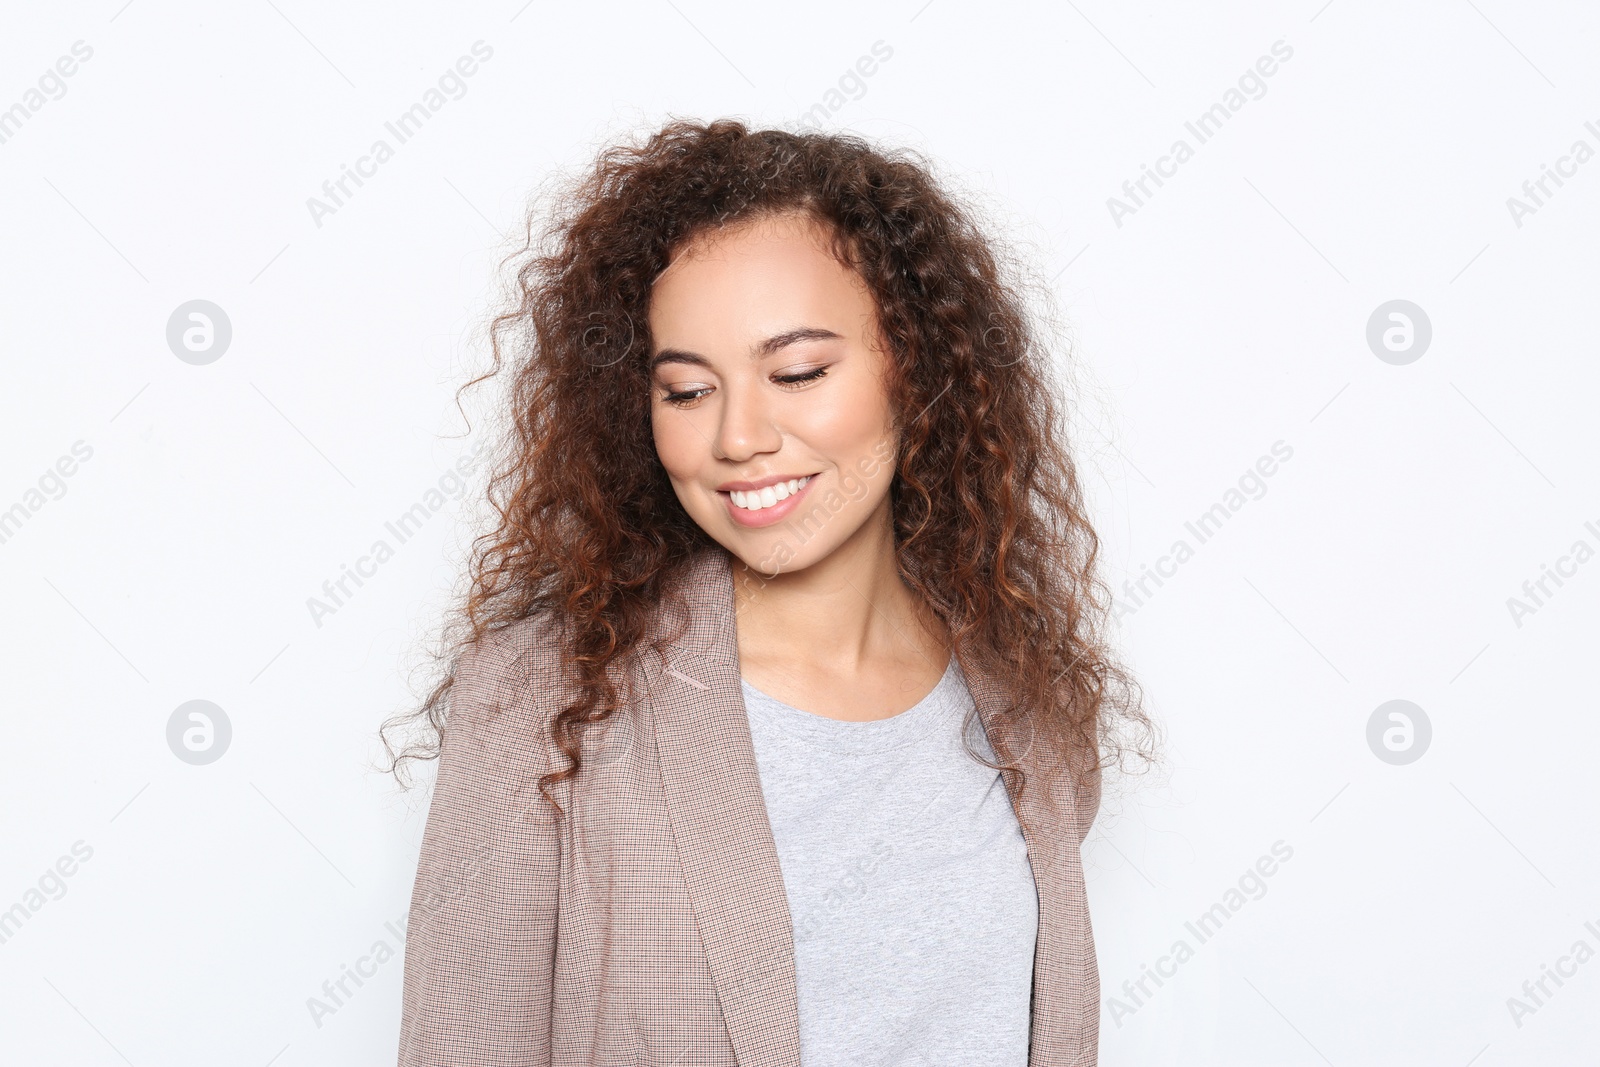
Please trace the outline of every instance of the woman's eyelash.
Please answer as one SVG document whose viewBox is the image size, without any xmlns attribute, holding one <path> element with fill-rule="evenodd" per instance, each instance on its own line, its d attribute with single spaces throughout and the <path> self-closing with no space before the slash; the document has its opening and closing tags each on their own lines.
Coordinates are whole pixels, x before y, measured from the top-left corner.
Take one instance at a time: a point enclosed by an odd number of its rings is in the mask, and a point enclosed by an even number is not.
<svg viewBox="0 0 1600 1067">
<path fill-rule="evenodd" d="M 810 371 L 795 375 L 785 376 L 780 376 L 777 380 L 786 384 L 799 384 L 819 379 L 827 373 L 829 367 L 823 366 Z"/>
<path fill-rule="evenodd" d="M 691 390 L 683 392 L 673 392 L 669 390 L 664 394 L 663 399 L 666 403 L 682 406 L 699 398 L 706 390 Z"/>
<path fill-rule="evenodd" d="M 824 366 L 800 374 L 784 376 L 779 376 L 775 379 L 784 385 L 798 385 L 817 380 L 824 376 L 829 368 Z M 696 400 L 708 390 L 702 388 L 680 392 L 667 391 L 663 397 L 664 402 L 678 406 L 683 406 Z"/>
</svg>

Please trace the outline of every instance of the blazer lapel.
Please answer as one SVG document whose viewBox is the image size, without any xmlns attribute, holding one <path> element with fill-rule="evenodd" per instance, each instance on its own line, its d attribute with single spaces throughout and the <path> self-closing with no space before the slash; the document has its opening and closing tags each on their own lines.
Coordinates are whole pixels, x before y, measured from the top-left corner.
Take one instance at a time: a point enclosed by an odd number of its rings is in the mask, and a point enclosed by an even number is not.
<svg viewBox="0 0 1600 1067">
<path fill-rule="evenodd" d="M 664 599 L 661 622 L 671 632 L 666 658 L 646 657 L 646 690 L 676 843 L 714 981 L 740 1067 L 799 1067 L 800 1053 L 792 919 L 761 785 L 740 680 L 731 559 L 725 550 L 714 546 L 692 560 L 676 596 Z M 1075 946 L 1056 909 L 1064 904 L 1074 866 L 1060 861 L 1066 833 L 1042 800 L 1043 783 L 1033 779 L 1019 801 L 1009 775 L 1003 777 L 1020 822 L 1040 902 L 1032 1004 L 1031 1067 L 1074 1063 L 1076 1042 L 1068 1032 L 1073 1015 L 1060 998 L 1079 996 L 1076 968 L 1069 966 Z M 980 718 L 997 752 L 1009 752 L 1004 687 L 972 658 L 956 651 Z"/>
<path fill-rule="evenodd" d="M 1081 840 L 1078 828 L 1063 821 L 1070 811 L 1061 780 L 1047 782 L 1025 756 L 1006 756 L 1021 747 L 1014 740 L 1005 715 L 1009 700 L 1000 680 L 958 649 L 957 654 L 987 736 L 1002 759 L 1017 758 L 1030 777 L 1019 800 L 1011 775 L 1002 775 L 1022 831 L 1039 901 L 1030 1026 L 1030 1067 L 1061 1067 L 1094 1062 L 1096 1042 L 1082 1031 L 1086 997 L 1096 1002 L 1087 1006 L 1088 1017 L 1098 1022 L 1098 973 L 1087 926 L 1085 890 L 1078 850 Z M 1046 803 L 1047 789 L 1056 799 L 1054 805 Z"/>
<path fill-rule="evenodd" d="M 724 1017 L 740 1067 L 799 1067 L 798 1013 L 791 915 L 763 794 L 740 683 L 730 561 L 723 549 L 714 548 L 696 559 L 680 589 L 687 617 L 670 620 L 683 628 L 664 661 L 649 656 L 646 691 L 650 703 L 664 789 L 680 859 Z"/>
</svg>

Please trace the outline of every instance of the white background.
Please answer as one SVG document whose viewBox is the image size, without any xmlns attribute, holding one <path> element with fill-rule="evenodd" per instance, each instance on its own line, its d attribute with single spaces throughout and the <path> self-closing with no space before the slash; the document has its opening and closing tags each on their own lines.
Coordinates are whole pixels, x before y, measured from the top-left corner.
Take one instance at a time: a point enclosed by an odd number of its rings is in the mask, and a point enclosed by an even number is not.
<svg viewBox="0 0 1600 1067">
<path fill-rule="evenodd" d="M 393 1063 L 402 965 L 394 958 L 319 1026 L 306 1003 L 406 914 L 424 803 L 373 771 L 375 727 L 427 681 L 421 651 L 458 577 L 476 482 L 318 627 L 306 605 L 476 442 L 453 404 L 454 387 L 484 364 L 484 333 L 531 190 L 612 139 L 679 115 L 791 125 L 881 40 L 893 54 L 826 123 L 927 153 L 1051 285 L 1074 342 L 1079 455 L 1114 585 L 1160 558 L 1278 440 L 1294 451 L 1252 499 L 1120 625 L 1120 638 L 1167 733 L 1166 769 L 1112 795 L 1085 853 L 1104 994 L 1103 1064 L 1584 1064 L 1600 1057 L 1600 960 L 1590 961 L 1519 1021 L 1507 1002 L 1582 939 L 1599 951 L 1595 695 L 1600 562 L 1589 561 L 1518 625 L 1506 602 L 1581 539 L 1600 549 L 1594 435 L 1600 160 L 1588 162 L 1518 227 L 1506 202 L 1600 123 L 1600 15 L 1584 5 L 1478 0 L 1205 5 L 897 3 L 752 6 L 687 0 L 609 5 L 110 2 L 10 7 L 0 39 L 0 109 L 14 105 L 80 39 L 94 55 L 0 147 L 4 374 L 0 509 L 12 508 L 81 439 L 93 454 L 0 545 L 9 771 L 1 780 L 0 910 L 21 902 L 78 841 L 93 852 L 0 946 L 0 1036 L 6 1063 L 311 1065 Z M 341 208 L 316 226 L 306 204 L 480 39 L 494 57 Z M 1106 203 L 1159 156 L 1281 39 L 1293 56 L 1121 226 Z M 173 309 L 194 298 L 216 302 L 232 321 L 231 347 L 206 367 L 179 361 L 164 337 Z M 193 698 L 223 707 L 234 737 L 219 762 L 188 766 L 167 748 L 167 718 Z M 1367 719 L 1391 698 L 1423 707 L 1434 735 L 1420 760 L 1390 766 L 1367 747 Z M 1368 316 L 1394 298 L 1425 309 L 1434 337 L 1420 360 L 1392 366 L 1367 347 Z M 1280 840 L 1293 856 L 1203 945 L 1186 930 Z M 1195 954 L 1136 1004 L 1122 988 L 1182 938 Z"/>
</svg>

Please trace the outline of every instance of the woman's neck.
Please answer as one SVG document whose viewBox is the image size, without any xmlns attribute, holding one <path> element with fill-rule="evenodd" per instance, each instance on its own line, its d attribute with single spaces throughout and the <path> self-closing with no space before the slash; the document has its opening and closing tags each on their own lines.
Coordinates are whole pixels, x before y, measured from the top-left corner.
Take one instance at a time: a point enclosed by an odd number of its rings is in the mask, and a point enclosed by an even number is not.
<svg viewBox="0 0 1600 1067">
<path fill-rule="evenodd" d="M 820 672 L 836 678 L 850 678 L 911 665 L 921 674 L 934 667 L 941 672 L 948 659 L 948 630 L 900 575 L 891 531 L 886 526 L 876 535 L 851 539 L 820 560 L 800 570 L 766 575 L 733 557 L 738 640 L 742 667 L 765 674 L 810 675 Z"/>
</svg>

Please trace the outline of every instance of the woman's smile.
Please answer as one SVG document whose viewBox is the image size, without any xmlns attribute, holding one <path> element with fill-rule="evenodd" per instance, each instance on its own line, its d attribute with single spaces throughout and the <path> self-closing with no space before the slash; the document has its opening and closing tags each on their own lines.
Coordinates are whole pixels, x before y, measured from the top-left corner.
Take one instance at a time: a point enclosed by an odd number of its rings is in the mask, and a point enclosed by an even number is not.
<svg viewBox="0 0 1600 1067">
<path fill-rule="evenodd" d="M 781 521 L 797 509 L 815 478 L 814 474 L 772 483 L 758 489 L 740 490 L 718 490 L 719 495 L 726 499 L 730 515 L 736 523 L 750 527 L 762 527 Z"/>
</svg>

